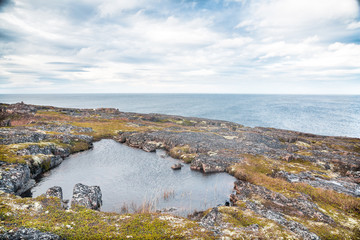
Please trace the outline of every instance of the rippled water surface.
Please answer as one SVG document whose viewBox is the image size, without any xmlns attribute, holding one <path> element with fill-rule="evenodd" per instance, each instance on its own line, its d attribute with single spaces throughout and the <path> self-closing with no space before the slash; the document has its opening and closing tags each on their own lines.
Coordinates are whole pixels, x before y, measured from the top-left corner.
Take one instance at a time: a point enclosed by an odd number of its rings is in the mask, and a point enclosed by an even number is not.
<svg viewBox="0 0 360 240">
<path fill-rule="evenodd" d="M 210 207 L 225 203 L 232 191 L 235 178 L 225 173 L 210 174 L 206 175 L 200 172 L 190 170 L 189 165 L 185 165 L 181 170 L 175 171 L 170 168 L 173 164 L 181 162 L 165 155 L 164 150 L 156 153 L 149 153 L 120 144 L 112 140 L 102 140 L 95 143 L 92 150 L 76 154 L 64 160 L 62 164 L 48 173 L 32 190 L 33 197 L 45 193 L 47 189 L 53 186 L 62 186 L 65 199 L 71 199 L 73 187 L 77 182 L 89 185 L 99 185 L 103 195 L 103 204 L 102 211 L 113 211 L 120 212 L 122 206 L 126 204 L 131 212 L 133 204 L 138 207 L 146 202 L 151 204 L 158 210 L 166 208 L 176 208 L 175 214 L 185 216 L 195 210 L 204 210 Z"/>
<path fill-rule="evenodd" d="M 22 101 L 26 103 L 64 107 L 92 108 L 105 107 L 117 108 L 121 111 L 126 111 L 142 113 L 159 113 L 227 120 L 252 127 L 257 126 L 278 128 L 324 135 L 360 137 L 360 96 L 323 96 L 301 95 L 255 95 L 233 94 L 65 94 L 48 94 L 8 95 L 0 94 L 0 102 L 11 103 Z"/>
</svg>

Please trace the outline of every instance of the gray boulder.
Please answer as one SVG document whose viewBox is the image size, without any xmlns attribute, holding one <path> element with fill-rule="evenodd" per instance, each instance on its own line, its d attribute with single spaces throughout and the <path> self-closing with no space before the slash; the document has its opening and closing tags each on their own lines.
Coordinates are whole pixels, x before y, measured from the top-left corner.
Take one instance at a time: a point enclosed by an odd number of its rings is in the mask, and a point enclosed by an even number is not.
<svg viewBox="0 0 360 240">
<path fill-rule="evenodd" d="M 30 170 L 28 166 L 24 164 L 10 164 L 2 162 L 0 162 L 0 190 L 9 193 L 13 194 L 20 195 L 25 192 L 31 188 L 35 185 L 35 180 L 31 179 Z"/>
<path fill-rule="evenodd" d="M 21 227 L 21 228 L 13 230 L 11 230 L 3 234 L 0 234 L 0 240 L 11 240 L 9 239 L 16 240 L 24 239 L 29 240 L 57 240 L 64 239 L 59 236 L 51 233 L 46 232 L 42 232 L 31 228 L 27 228 Z"/>
<path fill-rule="evenodd" d="M 48 197 L 56 197 L 60 199 L 61 200 L 63 200 L 63 195 L 62 188 L 59 186 L 56 186 L 49 188 L 46 192 L 45 196 Z"/>
<path fill-rule="evenodd" d="M 72 199 L 71 204 L 72 207 L 78 205 L 95 210 L 99 210 L 102 204 L 102 195 L 101 190 L 99 186 L 89 186 L 79 183 L 74 186 Z"/>
</svg>

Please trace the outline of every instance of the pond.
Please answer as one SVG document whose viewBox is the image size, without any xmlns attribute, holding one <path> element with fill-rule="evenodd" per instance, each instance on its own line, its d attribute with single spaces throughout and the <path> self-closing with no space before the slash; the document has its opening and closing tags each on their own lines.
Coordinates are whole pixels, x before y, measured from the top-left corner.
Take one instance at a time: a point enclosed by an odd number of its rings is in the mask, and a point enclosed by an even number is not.
<svg viewBox="0 0 360 240">
<path fill-rule="evenodd" d="M 63 190 L 64 199 L 71 199 L 73 187 L 77 183 L 100 186 L 103 197 L 103 205 L 100 211 L 115 212 L 132 212 L 137 211 L 143 206 L 149 207 L 153 210 L 171 210 L 176 215 L 184 216 L 195 211 L 205 210 L 223 203 L 228 200 L 233 188 L 233 184 L 236 179 L 226 173 L 206 174 L 191 170 L 188 164 L 184 164 L 181 170 L 172 170 L 171 166 L 181 161 L 169 157 L 164 150 L 158 150 L 154 153 L 145 152 L 141 150 L 128 147 L 113 140 L 103 140 L 94 143 L 94 149 L 72 155 L 64 160 L 62 164 L 46 174 L 31 191 L 33 197 L 39 196 L 52 186 L 60 186 Z"/>
</svg>

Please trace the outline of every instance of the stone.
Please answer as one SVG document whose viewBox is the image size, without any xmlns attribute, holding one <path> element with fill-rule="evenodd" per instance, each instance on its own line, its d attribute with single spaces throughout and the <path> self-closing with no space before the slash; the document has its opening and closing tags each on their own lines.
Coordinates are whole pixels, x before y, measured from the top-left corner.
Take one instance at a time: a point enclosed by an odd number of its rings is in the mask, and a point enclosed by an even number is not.
<svg viewBox="0 0 360 240">
<path fill-rule="evenodd" d="M 174 164 L 173 166 L 170 167 L 174 170 L 180 170 L 181 169 L 183 165 L 179 163 L 178 164 Z"/>
<path fill-rule="evenodd" d="M 24 164 L 9 164 L 1 162 L 0 163 L 0 174 L 1 178 L 0 185 L 0 190 L 5 192 L 14 194 L 19 195 L 27 191 L 35 185 L 35 180 L 31 179 L 31 177 L 30 170 L 28 166 Z"/>
<path fill-rule="evenodd" d="M 63 200 L 63 195 L 62 188 L 59 186 L 56 186 L 49 188 L 46 192 L 45 196 L 48 197 L 56 197 L 60 199 L 61 200 Z"/>
<path fill-rule="evenodd" d="M 71 202 L 71 206 L 73 207 L 77 205 L 83 206 L 87 208 L 95 210 L 99 210 L 102 204 L 102 195 L 101 190 L 99 186 L 89 186 L 79 183 L 74 186 L 72 199 Z"/>
<path fill-rule="evenodd" d="M 38 230 L 30 228 L 19 227 L 21 228 L 11 230 L 3 234 L 0 234 L 0 240 L 8 240 L 12 239 L 15 240 L 19 239 L 34 240 L 59 240 L 64 239 L 59 236 L 52 233 L 46 232 L 42 232 Z"/>
</svg>

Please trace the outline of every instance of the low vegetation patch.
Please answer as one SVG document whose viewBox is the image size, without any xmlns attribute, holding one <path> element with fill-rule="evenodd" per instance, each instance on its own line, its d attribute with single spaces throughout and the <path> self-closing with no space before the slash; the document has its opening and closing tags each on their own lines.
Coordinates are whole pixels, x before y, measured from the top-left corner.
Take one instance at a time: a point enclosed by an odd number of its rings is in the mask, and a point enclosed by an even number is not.
<svg viewBox="0 0 360 240">
<path fill-rule="evenodd" d="M 129 214 L 121 215 L 113 213 L 108 213 L 91 210 L 81 207 L 71 210 L 65 210 L 61 208 L 59 199 L 55 198 L 46 198 L 42 196 L 34 199 L 28 198 L 21 199 L 7 194 L 3 194 L 0 198 L 2 203 L 0 206 L 0 216 L 2 221 L 2 225 L 7 230 L 22 226 L 55 233 L 56 234 L 67 239 L 125 239 L 129 238 L 136 239 L 192 239 L 196 238 L 201 239 L 211 239 L 212 235 L 190 220 L 154 213 L 150 214 L 146 213 Z"/>
<path fill-rule="evenodd" d="M 304 224 L 326 239 L 341 239 L 337 237 L 343 231 L 350 235 L 357 228 L 354 226 L 346 227 L 347 221 L 355 221 L 356 223 L 360 223 L 360 199 L 352 196 L 325 189 L 313 187 L 305 183 L 292 183 L 280 178 L 275 178 L 271 176 L 274 170 L 277 171 L 280 167 L 271 160 L 267 161 L 264 157 L 258 156 L 246 155 L 244 163 L 237 164 L 230 168 L 230 173 L 240 180 L 246 181 L 256 185 L 263 186 L 273 191 L 281 193 L 290 198 L 296 198 L 303 194 L 309 196 L 311 200 L 317 204 L 324 213 L 332 217 L 339 225 L 331 231 L 322 231 L 323 228 L 316 225 L 313 225 L 311 221 L 306 221 L 304 217 Z M 283 167 L 283 169 L 290 169 L 297 168 L 297 166 L 289 165 Z M 334 237 L 332 238 L 328 238 L 325 234 Z M 330 228 L 334 227 L 324 224 Z"/>
</svg>

